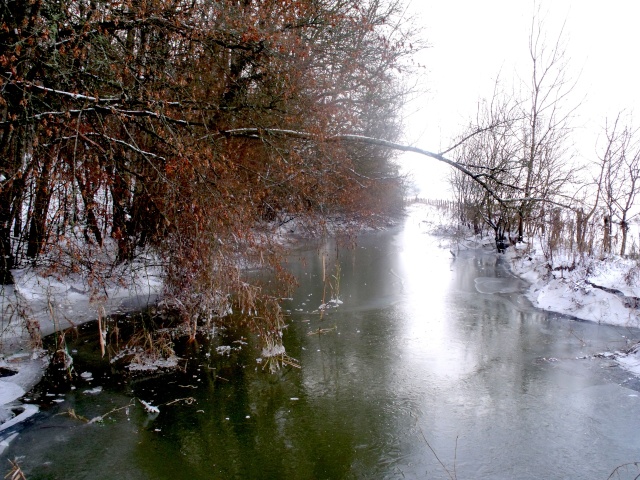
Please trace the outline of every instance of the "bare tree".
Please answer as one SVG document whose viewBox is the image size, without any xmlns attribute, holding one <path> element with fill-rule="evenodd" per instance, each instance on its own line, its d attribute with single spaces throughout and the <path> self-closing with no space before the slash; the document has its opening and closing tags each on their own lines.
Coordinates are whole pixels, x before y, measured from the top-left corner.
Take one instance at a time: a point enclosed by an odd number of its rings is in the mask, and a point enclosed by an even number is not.
<svg viewBox="0 0 640 480">
<path fill-rule="evenodd" d="M 529 41 L 529 53 L 531 61 L 530 79 L 527 85 L 528 95 L 523 101 L 523 121 L 519 138 L 521 151 L 520 164 L 520 179 L 522 199 L 518 207 L 518 239 L 523 240 L 525 225 L 533 216 L 535 208 L 544 209 L 545 200 L 556 200 L 571 179 L 573 173 L 569 167 L 567 142 L 571 129 L 570 123 L 571 117 L 577 107 L 568 107 L 567 104 L 575 83 L 567 77 L 567 60 L 563 44 L 564 36 L 563 28 L 552 43 L 548 43 L 544 31 L 544 20 L 539 11 L 533 16 Z"/>
<path fill-rule="evenodd" d="M 482 179 L 489 195 L 478 202 L 485 221 L 496 233 L 496 241 L 504 242 L 506 232 L 512 228 L 516 229 L 516 239 L 522 242 L 527 228 L 544 228 L 544 219 L 549 205 L 570 207 L 568 188 L 575 172 L 571 165 L 567 142 L 571 130 L 570 121 L 575 108 L 568 108 L 568 100 L 574 84 L 566 77 L 566 60 L 562 43 L 562 30 L 551 45 L 547 43 L 543 28 L 543 19 L 538 11 L 533 17 L 529 42 L 529 54 L 531 61 L 530 80 L 521 86 L 524 95 L 509 94 L 495 87 L 491 101 L 481 102 L 477 118 L 457 143 L 456 160 L 472 171 L 476 179 Z"/>
<path fill-rule="evenodd" d="M 514 217 L 512 203 L 504 200 L 519 196 L 520 190 L 517 176 L 518 168 L 514 161 L 518 146 L 514 129 L 517 125 L 519 112 L 518 105 L 499 89 L 499 82 L 496 82 L 492 100 L 479 102 L 476 121 L 471 125 L 462 137 L 463 142 L 456 148 L 456 158 L 458 162 L 476 173 L 476 178 L 469 178 L 458 171 L 451 176 L 452 186 L 458 198 L 459 208 L 472 218 L 475 231 L 479 220 L 493 229 L 499 250 L 503 250 L 506 242 L 506 236 L 511 229 Z M 476 180 L 481 179 L 486 183 L 484 188 Z"/>
<path fill-rule="evenodd" d="M 639 130 L 623 122 L 620 113 L 612 123 L 607 121 L 605 128 L 606 143 L 603 152 L 600 157 L 600 181 L 598 185 L 598 192 L 602 194 L 606 212 L 604 218 L 604 251 L 608 253 L 612 252 L 613 224 L 618 223 L 620 227 L 620 255 L 624 256 L 626 252 L 627 237 L 630 220 L 637 215 L 632 213 L 635 201 L 640 190 L 640 141 L 638 137 Z"/>
</svg>

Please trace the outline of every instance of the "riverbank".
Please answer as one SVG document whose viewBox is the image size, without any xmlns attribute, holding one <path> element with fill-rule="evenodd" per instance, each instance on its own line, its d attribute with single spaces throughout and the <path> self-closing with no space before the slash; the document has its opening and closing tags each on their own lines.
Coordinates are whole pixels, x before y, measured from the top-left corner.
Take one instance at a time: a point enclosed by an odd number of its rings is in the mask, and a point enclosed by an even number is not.
<svg viewBox="0 0 640 480">
<path fill-rule="evenodd" d="M 640 265 L 637 260 L 626 259 L 615 255 L 604 258 L 585 257 L 578 260 L 560 256 L 550 263 L 544 254 L 540 239 L 535 239 L 528 244 L 519 244 L 507 250 L 504 255 L 509 261 L 513 272 L 530 283 L 527 296 L 536 307 L 549 311 L 571 316 L 581 320 L 624 327 L 640 328 Z M 621 367 L 640 377 L 640 339 L 633 335 L 625 337 L 627 344 L 625 348 L 612 352 L 602 352 L 601 354 L 616 360 Z"/>
<path fill-rule="evenodd" d="M 515 275 L 531 284 L 526 295 L 535 307 L 551 312 L 567 315 L 580 320 L 623 327 L 640 328 L 640 261 L 612 255 L 603 258 L 578 256 L 565 252 L 555 252 L 551 261 L 545 253 L 545 245 L 539 237 L 508 247 L 504 255 Z M 429 233 L 446 238 L 453 256 L 458 249 L 482 248 L 495 251 L 495 240 L 490 234 L 475 235 L 468 229 L 455 224 L 448 210 L 425 204 L 417 203 L 409 207 L 420 211 L 420 217 L 429 228 Z M 640 339 L 629 335 L 626 349 L 601 353 L 617 361 L 621 366 L 634 374 L 640 376 Z"/>
<path fill-rule="evenodd" d="M 144 310 L 162 301 L 163 290 L 163 275 L 157 261 L 142 258 L 123 267 L 115 267 L 111 273 L 112 280 L 102 278 L 98 288 L 81 275 L 53 276 L 41 270 L 29 267 L 13 271 L 14 285 L 0 286 L 0 378 L 0 454 L 13 438 L 5 433 L 14 425 L 38 412 L 37 406 L 21 404 L 20 399 L 40 381 L 50 361 L 50 353 L 41 348 L 41 338 L 55 332 L 77 327 L 92 320 Z M 262 226 L 261 234 L 269 237 L 270 242 L 286 249 L 308 239 L 345 232 L 350 235 L 392 226 L 396 223 L 390 218 L 370 218 L 365 221 L 355 221 L 338 217 L 312 226 L 293 217 Z"/>
<path fill-rule="evenodd" d="M 0 422 L 11 422 L 0 426 L 0 452 L 3 440 L 2 432 L 17 421 L 35 413 L 34 409 L 26 409 L 18 400 L 38 382 L 48 362 L 47 353 L 35 347 L 29 334 L 29 321 L 44 334 L 96 319 L 100 315 L 110 315 L 138 310 L 156 302 L 162 293 L 161 270 L 140 264 L 128 269 L 128 281 L 104 285 L 102 301 L 96 302 L 85 282 L 78 278 L 55 279 L 42 277 L 27 269 L 16 273 L 16 285 L 2 288 L 0 299 L 2 322 L 4 356 L 0 358 L 0 367 L 6 375 L 0 380 Z M 509 261 L 514 274 L 528 281 L 530 286 L 527 296 L 536 307 L 590 321 L 632 327 L 640 326 L 637 308 L 633 308 L 633 299 L 640 296 L 637 278 L 632 275 L 637 262 L 618 258 L 601 261 L 594 259 L 577 267 L 550 269 L 541 244 L 523 243 L 507 249 L 503 257 Z M 441 247 L 448 248 L 453 256 L 461 249 L 480 248 L 495 252 L 494 239 L 489 236 L 472 236 L 467 230 L 452 223 L 449 212 L 444 209 L 422 204 L 413 204 L 408 207 L 429 233 L 442 238 Z M 633 373 L 640 376 L 640 349 L 635 338 L 629 335 L 625 349 L 614 352 L 592 352 L 608 356 Z M 280 242 L 290 244 L 298 237 L 305 238 L 301 227 L 291 222 L 279 226 Z M 563 267 L 559 261 L 556 267 Z"/>
<path fill-rule="evenodd" d="M 127 313 L 148 307 L 159 299 L 162 291 L 162 283 L 159 269 L 138 262 L 128 266 L 127 271 L 117 272 L 118 281 L 108 281 L 102 284 L 99 292 L 91 288 L 85 278 L 69 276 L 62 278 L 41 275 L 38 271 L 28 268 L 13 271 L 15 285 L 0 286 L 0 373 L 0 453 L 7 447 L 16 434 L 12 432 L 12 427 L 38 412 L 37 405 L 21 403 L 20 399 L 39 383 L 50 361 L 50 353 L 41 348 L 41 338 L 52 333 L 74 327 L 102 316 Z"/>
</svg>

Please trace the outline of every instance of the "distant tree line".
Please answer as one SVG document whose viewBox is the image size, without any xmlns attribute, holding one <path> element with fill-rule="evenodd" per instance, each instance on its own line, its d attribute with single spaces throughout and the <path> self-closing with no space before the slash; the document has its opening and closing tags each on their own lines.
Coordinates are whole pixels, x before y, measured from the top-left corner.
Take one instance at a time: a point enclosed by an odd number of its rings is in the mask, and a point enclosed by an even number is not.
<svg viewBox="0 0 640 480">
<path fill-rule="evenodd" d="M 533 19 L 529 40 L 530 76 L 512 91 L 504 91 L 498 80 L 492 97 L 479 103 L 477 115 L 451 152 L 451 156 L 458 164 L 466 167 L 469 172 L 453 171 L 450 181 L 456 202 L 458 218 L 478 232 L 488 229 L 494 232 L 498 249 L 537 235 L 543 238 L 547 256 L 552 259 L 554 252 L 563 247 L 575 253 L 574 257 L 586 255 L 607 255 L 613 252 L 614 240 L 618 240 L 619 254 L 624 256 L 629 250 L 628 234 L 630 221 L 640 213 L 634 206 L 640 187 L 640 136 L 629 115 L 621 114 L 604 126 L 597 153 L 598 160 L 590 164 L 572 154 L 573 116 L 579 105 L 570 104 L 570 96 L 575 84 L 567 75 L 567 63 L 562 41 L 562 31 L 554 42 L 546 42 L 541 16 L 537 15 Z M 619 226 L 614 235 L 613 225 Z"/>
</svg>

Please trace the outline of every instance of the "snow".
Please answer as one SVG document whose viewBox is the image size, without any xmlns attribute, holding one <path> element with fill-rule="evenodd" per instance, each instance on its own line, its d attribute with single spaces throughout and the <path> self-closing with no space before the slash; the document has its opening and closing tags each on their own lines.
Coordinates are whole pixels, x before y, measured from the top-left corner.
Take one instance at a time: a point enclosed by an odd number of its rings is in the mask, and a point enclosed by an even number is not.
<svg viewBox="0 0 640 480">
<path fill-rule="evenodd" d="M 576 317 L 580 319 L 599 323 L 638 328 L 640 327 L 640 310 L 634 308 L 635 298 L 640 297 L 640 285 L 637 278 L 633 279 L 633 270 L 639 265 L 635 261 L 614 257 L 602 259 L 588 258 L 579 262 L 563 260 L 554 262 L 554 271 L 549 272 L 548 263 L 540 249 L 533 246 L 529 248 L 521 246 L 517 248 L 509 248 L 504 256 L 510 261 L 512 270 L 515 274 L 531 283 L 527 296 L 536 307 L 546 310 Z"/>
<path fill-rule="evenodd" d="M 143 406 L 146 411 L 151 414 L 157 414 L 160 412 L 158 407 L 154 406 L 147 402 L 143 400 L 139 399 L 139 400 Z"/>
<path fill-rule="evenodd" d="M 6 404 L 18 399 L 26 393 L 24 389 L 17 384 L 13 382 L 9 382 L 0 380 L 0 404 Z"/>
<path fill-rule="evenodd" d="M 0 453 L 16 435 L 10 431 L 8 435 L 2 435 L 2 431 L 26 419 L 38 410 L 37 406 L 21 403 L 17 400 L 39 382 L 50 359 L 42 350 L 33 350 L 33 340 L 28 332 L 31 326 L 42 335 L 47 335 L 61 329 L 66 329 L 97 318 L 99 312 L 106 314 L 123 313 L 138 310 L 156 302 L 162 292 L 162 282 L 159 269 L 146 267 L 140 264 L 133 264 L 127 271 L 119 272 L 118 279 L 102 284 L 98 296 L 82 278 L 67 277 L 63 280 L 50 276 L 46 276 L 30 268 L 13 271 L 15 284 L 10 286 L 0 286 L 0 366 L 18 372 L 0 380 Z M 90 394 L 100 394 L 101 386 L 84 392 Z M 86 371 L 81 376 L 89 382 L 93 377 Z"/>
<path fill-rule="evenodd" d="M 526 296 L 537 308 L 570 316 L 583 320 L 626 327 L 640 328 L 640 261 L 611 255 L 602 258 L 588 257 L 576 258 L 574 254 L 556 251 L 551 261 L 545 257 L 542 241 L 538 238 L 509 247 L 503 255 L 508 260 L 513 273 L 529 284 Z M 459 227 L 451 224 L 450 215 L 443 209 L 419 203 L 408 206 L 410 215 L 417 215 L 432 234 L 444 236 L 450 240 L 448 247 L 454 255 L 457 249 L 496 249 L 493 237 L 487 234 L 483 237 L 460 231 Z M 640 376 L 640 343 L 628 352 L 613 352 L 612 356 L 622 367 Z M 496 293 L 504 290 L 501 279 L 479 277 L 475 280 L 477 291 L 484 293 Z"/>
<path fill-rule="evenodd" d="M 621 367 L 627 370 L 635 375 L 640 376 L 640 352 L 636 345 L 634 351 L 627 353 L 619 353 L 616 357 L 617 362 L 619 363 Z"/>
<path fill-rule="evenodd" d="M 97 318 L 97 312 L 102 308 L 106 314 L 123 313 L 140 309 L 157 301 L 162 290 L 161 273 L 159 269 L 135 265 L 127 271 L 119 273 L 118 280 L 108 281 L 99 287 L 99 291 L 93 291 L 83 278 L 66 277 L 63 281 L 52 276 L 44 276 L 39 272 L 29 268 L 13 271 L 15 286 L 0 286 L 0 309 L 2 324 L 3 351 L 7 350 L 7 340 L 20 343 L 26 340 L 26 327 L 17 317 L 27 316 L 34 321 L 38 322 L 41 333 L 47 335 L 59 329 L 67 328 Z"/>
<path fill-rule="evenodd" d="M 119 274 L 120 281 L 107 282 L 102 286 L 98 297 L 81 278 L 68 277 L 62 280 L 27 269 L 14 272 L 15 285 L 0 287 L 0 353 L 0 366 L 18 371 L 15 375 L 0 380 L 0 423 L 0 453 L 16 435 L 12 430 L 5 430 L 36 412 L 38 407 L 17 403 L 19 399 L 39 381 L 49 358 L 41 351 L 32 352 L 25 317 L 34 322 L 45 336 L 59 328 L 67 328 L 96 318 L 99 310 L 105 314 L 122 313 L 139 309 L 154 303 L 159 299 L 162 289 L 161 271 L 141 265 L 130 266 L 130 271 Z M 590 321 L 639 328 L 640 324 L 640 284 L 640 265 L 637 261 L 610 256 L 604 260 L 593 258 L 575 260 L 569 256 L 555 256 L 550 270 L 540 240 L 509 247 L 503 257 L 510 262 L 512 272 L 528 284 L 527 296 L 536 307 Z M 456 249 L 495 249 L 492 236 L 471 236 L 451 223 L 449 212 L 422 204 L 408 206 L 410 215 L 416 215 L 431 232 L 449 240 L 446 246 L 455 255 Z M 640 376 L 640 343 L 623 352 L 611 352 L 612 357 L 624 368 Z M 485 293 L 514 292 L 513 280 L 508 284 L 500 279 L 480 277 L 475 280 L 477 290 Z M 308 228 L 295 219 L 282 223 L 271 238 L 284 244 L 292 235 L 308 233 Z M 175 366 L 180 359 L 173 357 L 168 359 L 143 358 L 130 366 L 130 370 L 153 370 Z M 278 345 L 262 350 L 262 357 L 267 358 L 284 354 L 284 347 Z M 335 298 L 318 308 L 336 307 L 342 303 L 339 298 Z M 157 407 L 141 401 L 148 413 L 158 413 Z M 100 394 L 100 386 L 84 391 L 88 394 Z M 228 354 L 229 347 L 221 346 L 217 353 Z M 318 225 L 318 230 L 331 230 L 331 225 Z M 83 376 L 88 382 L 93 378 L 87 371 Z"/>
<path fill-rule="evenodd" d="M 262 357 L 266 358 L 273 357 L 286 354 L 284 345 L 279 344 L 264 348 L 261 353 Z"/>
<path fill-rule="evenodd" d="M 147 356 L 143 354 L 138 354 L 130 364 L 126 368 L 130 371 L 135 371 L 139 372 L 144 371 L 150 372 L 151 371 L 156 371 L 160 369 L 171 369 L 178 366 L 180 358 L 174 355 L 172 355 L 167 358 L 160 358 L 154 355 Z"/>
<path fill-rule="evenodd" d="M 27 419 L 39 411 L 37 405 L 22 404 L 19 400 L 25 393 L 39 381 L 49 360 L 47 355 L 42 351 L 36 351 L 31 354 L 19 353 L 0 359 L 0 366 L 8 370 L 15 370 L 16 374 L 0 379 L 0 455 L 10 443 L 18 434 L 9 428 Z"/>
<path fill-rule="evenodd" d="M 86 395 L 96 395 L 102 392 L 102 387 L 100 386 L 98 386 L 91 389 L 84 390 L 83 393 Z"/>
</svg>

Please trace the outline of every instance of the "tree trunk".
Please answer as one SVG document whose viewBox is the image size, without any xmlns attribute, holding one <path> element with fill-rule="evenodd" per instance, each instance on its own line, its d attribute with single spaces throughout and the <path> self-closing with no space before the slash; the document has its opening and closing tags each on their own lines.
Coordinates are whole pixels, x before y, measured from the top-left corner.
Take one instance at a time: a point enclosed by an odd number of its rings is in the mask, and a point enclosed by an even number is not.
<svg viewBox="0 0 640 480">
<path fill-rule="evenodd" d="M 604 232 L 603 245 L 605 253 L 611 253 L 611 222 L 609 216 L 604 216 Z"/>
<path fill-rule="evenodd" d="M 9 285 L 14 283 L 12 274 L 10 270 L 14 267 L 14 258 L 11 246 L 11 236 L 10 238 L 11 225 L 10 221 L 4 213 L 4 211 L 0 213 L 0 285 Z M 6 210 L 3 207 L 2 210 Z"/>
<path fill-rule="evenodd" d="M 582 253 L 584 250 L 584 242 L 585 232 L 583 226 L 583 220 L 584 216 L 583 209 L 581 208 L 577 210 L 576 216 L 577 214 L 576 221 L 576 245 L 579 253 Z"/>
<path fill-rule="evenodd" d="M 621 243 L 620 254 L 623 258 L 624 257 L 626 252 L 626 245 L 628 229 L 628 224 L 624 218 L 620 223 L 621 233 Z"/>
<path fill-rule="evenodd" d="M 84 230 L 84 234 L 85 240 L 89 243 L 92 241 L 89 235 L 89 232 L 93 233 L 95 240 L 99 246 L 103 246 L 103 240 L 102 236 L 95 213 L 95 187 L 92 186 L 90 181 L 83 182 L 79 175 L 76 178 L 80 188 L 80 192 L 83 202 L 85 211 L 86 223 Z"/>
<path fill-rule="evenodd" d="M 128 229 L 128 221 L 131 199 L 129 181 L 116 167 L 111 173 L 112 182 L 110 188 L 113 202 L 112 223 L 111 236 L 116 240 L 117 246 L 117 262 L 121 263 L 131 259 L 133 255 L 133 246 Z"/>
<path fill-rule="evenodd" d="M 30 221 L 27 250 L 26 254 L 28 258 L 36 259 L 45 244 L 47 216 L 51 197 L 50 176 L 53 161 L 50 156 L 45 161 L 38 177 L 36 188 L 36 195 Z"/>
<path fill-rule="evenodd" d="M 523 242 L 524 240 L 524 222 L 523 215 L 521 211 L 519 211 L 518 214 L 518 222 L 517 241 L 519 242 Z"/>
</svg>

